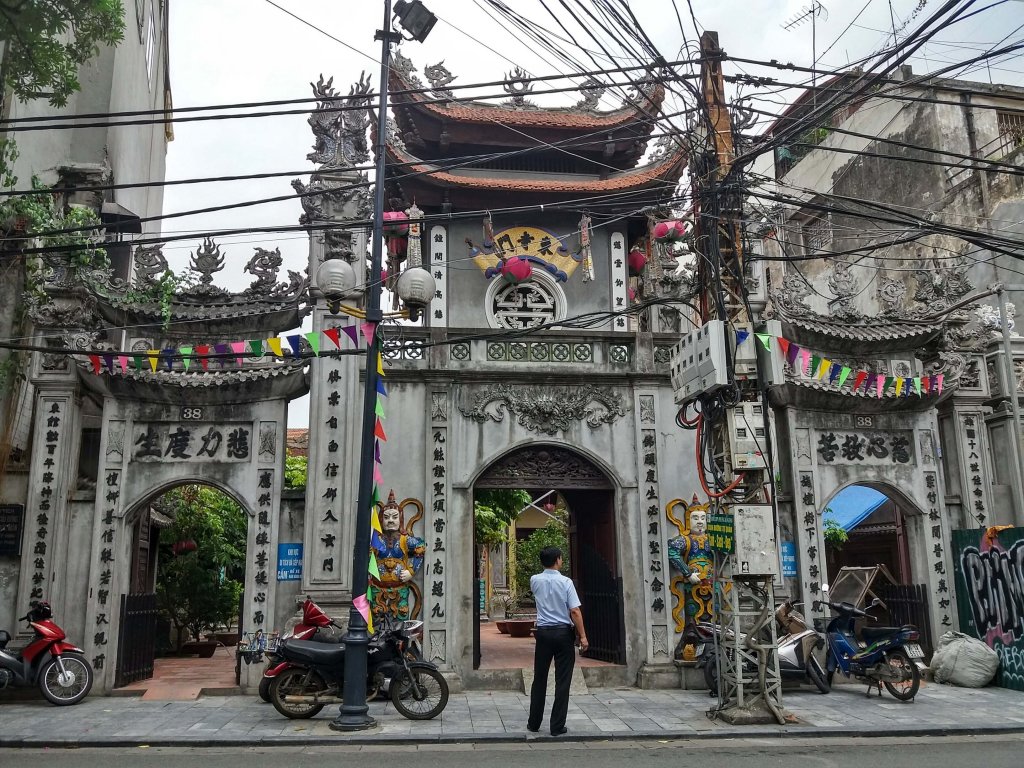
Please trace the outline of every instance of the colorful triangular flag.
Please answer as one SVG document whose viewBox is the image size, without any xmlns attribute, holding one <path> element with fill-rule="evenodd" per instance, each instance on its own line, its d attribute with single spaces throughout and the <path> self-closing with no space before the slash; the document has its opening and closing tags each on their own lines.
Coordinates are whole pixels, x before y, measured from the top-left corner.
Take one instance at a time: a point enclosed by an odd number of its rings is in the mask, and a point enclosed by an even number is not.
<svg viewBox="0 0 1024 768">
<path fill-rule="evenodd" d="M 383 428 L 383 425 L 378 417 L 375 422 L 374 434 L 377 438 L 383 442 L 387 442 L 387 438 Z"/>
<path fill-rule="evenodd" d="M 363 322 L 360 327 L 367 344 L 371 344 L 378 324 L 370 322 Z"/>
<path fill-rule="evenodd" d="M 136 370 L 142 370 L 144 366 L 144 356 L 140 354 L 133 355 L 134 366 Z"/>
<path fill-rule="evenodd" d="M 193 349 L 191 346 L 180 346 L 179 350 L 182 357 L 183 369 L 187 372 L 192 361 L 191 356 Z"/>
<path fill-rule="evenodd" d="M 377 381 L 376 390 L 379 395 L 386 397 L 388 396 L 385 385 L 384 381 L 378 377 Z"/>
<path fill-rule="evenodd" d="M 864 371 L 858 371 L 856 375 L 852 389 L 855 393 L 868 378 L 868 373 Z"/>
<path fill-rule="evenodd" d="M 750 336 L 750 331 L 744 328 L 736 329 L 736 343 L 737 347 L 741 346 Z"/>
<path fill-rule="evenodd" d="M 341 330 L 345 332 L 346 334 L 351 340 L 354 345 L 358 346 L 358 330 L 355 325 L 350 325 L 346 326 L 342 326 Z"/>
<path fill-rule="evenodd" d="M 377 373 L 381 376 L 385 376 L 385 373 L 383 365 L 383 359 L 382 354 L 378 352 L 377 357 Z"/>
<path fill-rule="evenodd" d="M 197 359 L 204 371 L 208 370 L 209 360 L 208 355 L 210 351 L 209 345 L 203 344 L 197 344 L 195 350 L 198 357 Z"/>
<path fill-rule="evenodd" d="M 173 363 L 176 356 L 176 350 L 173 348 L 166 348 L 162 350 L 161 354 L 168 371 L 173 371 Z"/>
<path fill-rule="evenodd" d="M 332 327 L 323 329 L 323 333 L 340 349 L 340 328 L 336 327 Z"/>
<path fill-rule="evenodd" d="M 904 383 L 904 377 L 896 377 L 895 382 L 895 394 L 898 398 L 902 394 Z"/>
<path fill-rule="evenodd" d="M 914 377 L 913 382 L 915 391 L 918 396 L 921 396 L 922 392 L 921 391 L 921 377 Z"/>
<path fill-rule="evenodd" d="M 842 366 L 839 374 L 838 383 L 838 387 L 842 387 L 851 373 L 851 369 L 847 366 Z"/>
<path fill-rule="evenodd" d="M 381 418 L 386 418 L 382 402 L 379 396 L 376 401 L 375 408 L 375 415 Z"/>
<path fill-rule="evenodd" d="M 941 395 L 943 387 L 944 378 L 944 374 L 939 374 L 934 378 L 936 378 L 937 388 L 937 394 Z"/>
<path fill-rule="evenodd" d="M 92 365 L 93 371 L 95 374 L 99 374 L 101 371 L 101 361 L 99 356 L 95 354 L 90 354 L 89 358 Z"/>
<path fill-rule="evenodd" d="M 297 358 L 302 356 L 302 336 L 298 334 L 293 334 L 286 337 L 291 348 L 293 357 Z"/>
<path fill-rule="evenodd" d="M 374 450 L 375 456 L 375 462 L 379 464 L 382 463 L 381 455 L 380 450 L 380 446 L 379 442 L 375 442 L 375 446 Z"/>
<path fill-rule="evenodd" d="M 368 565 L 368 573 L 376 579 L 380 580 L 380 574 L 378 562 L 375 553 L 371 550 Z"/>
<path fill-rule="evenodd" d="M 152 372 L 156 373 L 157 369 L 159 356 L 159 350 L 148 350 L 147 354 Z"/>
<path fill-rule="evenodd" d="M 230 346 L 232 350 L 237 356 L 237 362 L 240 367 L 243 365 L 243 354 L 245 350 L 245 343 L 243 340 L 238 342 L 231 342 Z M 262 344 L 258 341 L 250 342 L 250 347 L 256 356 L 263 356 Z"/>
<path fill-rule="evenodd" d="M 777 339 L 779 347 L 782 352 L 784 356 L 788 356 L 788 354 L 790 347 L 790 341 L 782 337 L 778 337 Z"/>
<path fill-rule="evenodd" d="M 770 351 L 770 341 L 771 337 L 769 334 L 757 333 L 756 337 L 760 343 L 761 343 L 765 350 Z"/>
<path fill-rule="evenodd" d="M 128 360 L 127 356 L 123 355 L 118 355 L 118 361 L 122 371 L 122 373 L 127 373 L 128 367 Z"/>
<path fill-rule="evenodd" d="M 271 350 L 276 357 L 283 357 L 283 351 L 281 339 L 278 337 L 271 337 L 266 340 L 270 350 Z"/>
<path fill-rule="evenodd" d="M 315 356 L 319 356 L 320 348 L 320 343 L 319 334 L 315 332 L 310 332 L 305 334 L 306 339 Z"/>
<path fill-rule="evenodd" d="M 254 357 L 262 357 L 264 353 L 263 341 L 259 340 L 249 340 L 249 346 Z M 232 343 L 232 347 L 234 347 L 234 343 Z M 240 360 L 238 364 L 242 364 Z"/>
</svg>

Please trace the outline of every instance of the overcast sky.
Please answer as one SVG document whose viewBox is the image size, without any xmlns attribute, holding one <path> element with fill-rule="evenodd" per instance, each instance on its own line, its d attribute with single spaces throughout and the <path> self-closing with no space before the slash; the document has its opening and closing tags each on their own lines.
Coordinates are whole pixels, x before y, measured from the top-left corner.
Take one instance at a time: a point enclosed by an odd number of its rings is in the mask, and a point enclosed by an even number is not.
<svg viewBox="0 0 1024 768">
<path fill-rule="evenodd" d="M 372 38 L 383 22 L 383 4 L 364 0 L 274 0 L 279 5 L 324 31 L 318 32 L 264 0 L 174 0 L 170 5 L 170 72 L 175 107 L 185 107 L 306 97 L 318 75 L 333 76 L 341 93 L 366 70 L 377 88 L 380 46 Z M 892 0 L 871 0 L 825 0 L 813 26 L 806 14 L 811 0 L 691 0 L 700 28 L 718 31 L 721 45 L 731 56 L 811 65 L 813 36 L 822 69 L 841 68 L 883 47 L 911 16 L 919 0 Z M 305 158 L 313 140 L 304 115 L 280 116 L 177 124 L 168 152 L 167 179 L 313 169 Z M 440 19 L 425 43 L 405 42 L 401 48 L 421 73 L 424 66 L 442 61 L 457 78 L 455 85 L 501 79 L 516 65 L 537 76 L 569 71 L 549 50 L 503 26 L 485 12 L 483 0 L 424 0 Z M 924 73 L 976 55 L 1010 35 L 1002 45 L 1021 39 L 1024 3 L 1008 0 L 942 32 L 913 62 L 915 73 Z M 266 180 L 168 187 L 165 198 L 165 213 L 291 194 L 290 176 Z M 252 278 L 241 272 L 254 247 L 281 248 L 286 268 L 301 270 L 306 266 L 307 238 L 302 233 L 218 238 L 228 263 L 218 282 L 233 289 L 245 287 Z M 302 209 L 296 200 L 173 219 L 165 223 L 164 233 L 296 224 Z M 633 0 L 629 6 L 666 60 L 686 57 L 683 37 L 671 0 Z M 1022 84 L 1024 67 L 1019 57 L 965 74 L 965 79 Z M 538 0 L 505 0 L 517 12 L 543 25 L 555 37 L 566 37 Z M 602 68 L 609 65 L 594 42 L 562 11 L 563 23 Z M 195 242 L 171 242 L 163 249 L 173 269 L 184 269 Z M 591 58 L 570 42 L 554 40 L 556 45 L 589 68 L 598 69 Z M 306 398 L 292 404 L 289 426 L 306 426 Z M 797 82 L 798 75 L 745 65 L 742 71 Z M 677 0 L 688 40 L 696 38 L 686 0 Z M 614 47 L 615 66 L 631 66 L 637 61 Z M 554 95 L 534 98 L 542 107 L 565 103 Z M 942 4 L 931 0 L 920 14 L 918 21 Z M 802 14 L 806 19 L 786 31 L 782 26 Z M 614 107 L 619 99 L 609 94 L 602 106 Z M 735 65 L 726 64 L 726 73 L 739 73 Z M 974 7 L 983 8 L 995 0 L 981 0 Z M 547 0 L 548 7 L 561 10 L 560 3 Z M 357 49 L 351 51 L 331 36 Z"/>
</svg>

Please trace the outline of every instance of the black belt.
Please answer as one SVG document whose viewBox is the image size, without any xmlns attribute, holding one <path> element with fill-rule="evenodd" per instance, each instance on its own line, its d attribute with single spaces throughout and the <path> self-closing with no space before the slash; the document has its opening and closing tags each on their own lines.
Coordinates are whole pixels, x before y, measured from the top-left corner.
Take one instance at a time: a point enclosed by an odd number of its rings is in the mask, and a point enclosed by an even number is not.
<svg viewBox="0 0 1024 768">
<path fill-rule="evenodd" d="M 543 630 L 569 630 L 573 629 L 573 625 L 544 625 L 536 627 L 538 631 Z"/>
</svg>

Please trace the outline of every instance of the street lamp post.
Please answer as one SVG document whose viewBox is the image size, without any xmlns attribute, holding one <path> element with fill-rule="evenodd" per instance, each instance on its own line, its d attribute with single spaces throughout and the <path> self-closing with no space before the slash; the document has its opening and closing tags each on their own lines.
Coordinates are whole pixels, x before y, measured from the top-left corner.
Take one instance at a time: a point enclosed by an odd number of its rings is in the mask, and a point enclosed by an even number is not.
<svg viewBox="0 0 1024 768">
<path fill-rule="evenodd" d="M 375 406 L 378 383 L 377 359 L 380 347 L 377 334 L 373 333 L 368 343 L 365 370 L 359 477 L 353 551 L 352 598 L 367 594 L 370 544 L 374 449 Z M 376 33 L 375 40 L 381 40 L 381 61 L 378 104 L 374 202 L 370 278 L 367 288 L 366 320 L 376 327 L 381 321 L 381 284 L 386 137 L 387 133 L 387 92 L 390 64 L 390 45 L 403 39 L 402 35 L 391 29 L 392 1 L 384 0 L 384 27 Z M 366 698 L 367 656 L 369 640 L 367 621 L 353 603 L 350 611 L 347 631 L 342 639 L 345 645 L 343 700 L 337 717 L 329 725 L 334 731 L 362 730 L 376 726 L 376 721 L 369 716 Z M 416 0 L 410 3 L 399 0 L 395 7 L 401 21 L 413 38 L 422 42 L 436 19 Z"/>
</svg>

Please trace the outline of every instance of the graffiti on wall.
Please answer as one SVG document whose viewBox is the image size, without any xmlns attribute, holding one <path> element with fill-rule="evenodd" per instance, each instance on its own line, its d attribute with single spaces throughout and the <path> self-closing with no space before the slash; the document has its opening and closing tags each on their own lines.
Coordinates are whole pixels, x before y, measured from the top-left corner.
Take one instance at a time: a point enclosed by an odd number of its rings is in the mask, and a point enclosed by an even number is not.
<svg viewBox="0 0 1024 768">
<path fill-rule="evenodd" d="M 956 564 L 957 593 L 961 630 L 984 641 L 998 653 L 1001 663 L 996 683 L 1003 687 L 1024 690 L 1024 528 L 1000 526 L 986 529 L 960 530 L 954 532 L 953 540 L 957 551 Z"/>
</svg>

